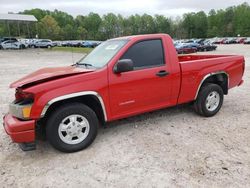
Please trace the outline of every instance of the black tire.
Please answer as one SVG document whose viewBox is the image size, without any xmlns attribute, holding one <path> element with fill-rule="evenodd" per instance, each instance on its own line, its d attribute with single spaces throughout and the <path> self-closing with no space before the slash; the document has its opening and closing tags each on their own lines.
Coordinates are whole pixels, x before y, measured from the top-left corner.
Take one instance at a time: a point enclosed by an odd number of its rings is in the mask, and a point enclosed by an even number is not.
<svg viewBox="0 0 250 188">
<path fill-rule="evenodd" d="M 25 49 L 25 45 L 21 44 L 23 45 L 20 45 L 19 49 Z"/>
<path fill-rule="evenodd" d="M 47 47 L 48 49 L 52 49 L 50 48 L 53 46 L 49 45 Z"/>
<path fill-rule="evenodd" d="M 95 113 L 92 109 L 85 105 L 80 103 L 71 103 L 73 104 L 68 104 L 61 106 L 53 112 L 52 113 L 48 119 L 46 127 L 46 135 L 48 140 L 52 146 L 60 151 L 70 153 L 70 152 L 74 152 L 82 150 L 88 147 L 94 140 L 97 134 L 98 130 L 98 123 L 99 125 L 98 119 Z M 84 140 L 79 143 L 75 144 L 70 144 L 66 143 L 60 138 L 59 133 L 59 126 L 60 124 L 63 120 L 71 115 L 76 115 L 74 114 L 82 116 L 86 118 L 89 124 L 89 131 L 87 136 Z"/>
<path fill-rule="evenodd" d="M 194 103 L 194 110 L 200 115 L 206 117 L 211 117 L 218 113 L 222 106 L 224 98 L 223 90 L 222 89 L 219 85 L 210 83 L 207 83 L 202 86 L 200 90 L 197 98 L 195 102 Z M 213 110 L 209 110 L 206 106 L 207 99 L 208 97 L 212 92 L 216 92 L 219 96 L 219 102 L 217 107 Z"/>
</svg>

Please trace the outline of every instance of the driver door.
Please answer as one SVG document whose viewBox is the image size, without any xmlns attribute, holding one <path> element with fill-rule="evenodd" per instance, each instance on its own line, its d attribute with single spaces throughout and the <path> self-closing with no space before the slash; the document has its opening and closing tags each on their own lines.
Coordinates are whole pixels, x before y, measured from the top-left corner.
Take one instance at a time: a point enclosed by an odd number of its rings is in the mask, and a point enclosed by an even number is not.
<svg viewBox="0 0 250 188">
<path fill-rule="evenodd" d="M 131 59 L 134 64 L 134 70 L 129 72 L 125 72 L 117 74 L 112 71 L 114 70 L 109 70 L 109 84 L 110 100 L 111 112 L 113 119 L 117 119 L 159 108 L 164 106 L 168 106 L 170 101 L 171 87 L 171 79 L 168 78 L 169 68 L 166 63 L 163 49 L 163 45 L 161 39 L 153 39 L 138 42 L 131 46 L 120 59 Z"/>
</svg>

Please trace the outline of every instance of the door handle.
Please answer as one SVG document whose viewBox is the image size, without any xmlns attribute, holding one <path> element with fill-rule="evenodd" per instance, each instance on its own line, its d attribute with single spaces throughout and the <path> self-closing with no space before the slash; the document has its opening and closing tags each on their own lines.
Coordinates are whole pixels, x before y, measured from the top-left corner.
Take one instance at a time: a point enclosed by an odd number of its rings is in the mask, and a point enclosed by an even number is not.
<svg viewBox="0 0 250 188">
<path fill-rule="evenodd" d="M 161 77 L 163 77 L 169 75 L 169 73 L 167 71 L 163 70 L 159 71 L 157 74 L 156 72 L 156 76 Z"/>
</svg>

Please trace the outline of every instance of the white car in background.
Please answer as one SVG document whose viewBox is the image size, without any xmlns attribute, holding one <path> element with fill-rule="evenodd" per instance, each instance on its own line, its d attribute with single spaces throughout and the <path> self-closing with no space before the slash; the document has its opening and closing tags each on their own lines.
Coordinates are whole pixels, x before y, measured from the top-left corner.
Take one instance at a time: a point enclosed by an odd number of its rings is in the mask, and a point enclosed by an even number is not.
<svg viewBox="0 0 250 188">
<path fill-rule="evenodd" d="M 55 46 L 51 40 L 47 39 L 41 39 L 39 40 L 38 40 L 34 43 L 32 47 L 37 48 L 50 48 Z"/>
<path fill-rule="evenodd" d="M 27 46 L 23 43 L 14 38 L 10 39 L 12 40 L 7 40 L 1 43 L 0 45 L 0 49 L 25 49 Z"/>
</svg>

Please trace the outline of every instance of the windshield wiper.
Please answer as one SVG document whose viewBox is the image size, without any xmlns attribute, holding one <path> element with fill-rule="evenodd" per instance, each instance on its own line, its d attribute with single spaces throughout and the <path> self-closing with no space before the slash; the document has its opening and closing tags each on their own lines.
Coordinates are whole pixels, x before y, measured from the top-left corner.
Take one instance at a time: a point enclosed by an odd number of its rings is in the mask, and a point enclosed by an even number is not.
<svg viewBox="0 0 250 188">
<path fill-rule="evenodd" d="M 76 65 L 82 65 L 88 67 L 95 67 L 91 64 L 87 63 L 82 63 L 78 62 L 74 65 L 78 66 Z"/>
</svg>

